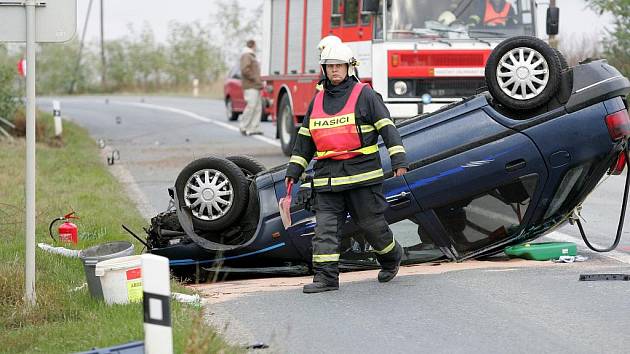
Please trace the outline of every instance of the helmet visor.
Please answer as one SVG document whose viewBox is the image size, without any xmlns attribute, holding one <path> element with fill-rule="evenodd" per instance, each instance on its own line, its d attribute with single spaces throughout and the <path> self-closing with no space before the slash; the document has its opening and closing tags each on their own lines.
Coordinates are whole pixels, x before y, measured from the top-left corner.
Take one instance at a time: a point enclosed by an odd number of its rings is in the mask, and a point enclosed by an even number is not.
<svg viewBox="0 0 630 354">
<path fill-rule="evenodd" d="M 329 64 L 348 64 L 348 62 L 343 60 L 337 59 L 322 59 L 320 62 L 320 64 L 324 65 Z"/>
</svg>

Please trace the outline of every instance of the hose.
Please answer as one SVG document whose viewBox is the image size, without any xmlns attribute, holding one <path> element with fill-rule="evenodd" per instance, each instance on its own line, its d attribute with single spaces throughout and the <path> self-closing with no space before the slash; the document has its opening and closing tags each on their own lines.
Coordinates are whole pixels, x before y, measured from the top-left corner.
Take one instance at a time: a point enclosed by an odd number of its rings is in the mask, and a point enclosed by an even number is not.
<svg viewBox="0 0 630 354">
<path fill-rule="evenodd" d="M 49 234 L 53 241 L 53 242 L 57 242 L 57 241 L 54 237 L 52 233 L 52 229 L 54 225 L 56 222 L 65 220 L 65 217 L 59 217 L 54 219 L 53 219 L 49 226 Z"/>
<path fill-rule="evenodd" d="M 618 245 L 621 239 L 622 230 L 626 211 L 626 206 L 630 184 L 630 164 L 628 152 L 628 148 L 624 148 L 623 152 L 625 156 L 626 162 L 627 172 L 624 192 L 619 223 L 617 229 L 617 233 L 614 242 L 611 246 L 607 248 L 601 249 L 595 247 L 588 241 L 582 225 L 578 217 L 576 221 L 578 227 L 582 238 L 587 246 L 592 250 L 598 252 L 608 252 L 614 250 Z"/>
</svg>

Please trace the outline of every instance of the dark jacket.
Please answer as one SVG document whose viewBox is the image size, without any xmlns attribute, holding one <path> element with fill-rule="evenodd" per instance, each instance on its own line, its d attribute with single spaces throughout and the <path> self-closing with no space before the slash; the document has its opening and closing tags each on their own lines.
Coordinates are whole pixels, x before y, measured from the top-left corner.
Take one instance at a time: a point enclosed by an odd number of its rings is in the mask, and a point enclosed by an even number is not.
<svg viewBox="0 0 630 354">
<path fill-rule="evenodd" d="M 369 87 L 364 87 L 358 99 L 355 109 L 356 124 L 361 137 L 362 147 L 369 147 L 377 144 L 380 134 L 390 154 L 391 164 L 393 169 L 409 167 L 399 133 L 390 118 L 389 113 L 380 96 Z M 314 181 L 313 186 L 319 191 L 338 191 L 350 189 L 359 186 L 383 183 L 383 174 L 379 152 L 377 152 L 344 160 L 323 159 L 316 162 L 314 166 Z M 301 176 L 309 161 L 316 155 L 316 148 L 309 131 L 309 118 L 314 104 L 314 98 L 310 104 L 302 125 L 298 133 L 296 141 L 287 170 L 286 176 L 296 180 Z M 357 83 L 353 78 L 348 78 L 343 82 L 336 86 L 331 85 L 329 81 L 325 81 L 323 106 L 325 113 L 334 114 L 340 111 L 348 99 L 353 87 Z"/>
</svg>

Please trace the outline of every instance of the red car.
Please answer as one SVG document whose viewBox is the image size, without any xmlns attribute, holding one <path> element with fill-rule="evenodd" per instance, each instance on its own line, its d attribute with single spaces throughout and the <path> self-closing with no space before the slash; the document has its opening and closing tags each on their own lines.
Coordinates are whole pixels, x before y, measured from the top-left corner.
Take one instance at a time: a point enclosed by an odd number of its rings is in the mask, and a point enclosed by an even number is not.
<svg viewBox="0 0 630 354">
<path fill-rule="evenodd" d="M 244 111 L 246 104 L 244 98 L 241 80 L 241 74 L 239 65 L 236 65 L 229 71 L 224 83 L 224 99 L 226 110 L 226 114 L 229 121 L 236 121 L 239 115 Z M 263 95 L 262 100 L 262 108 L 261 121 L 267 121 L 269 115 L 268 111 L 270 107 L 269 102 Z"/>
</svg>

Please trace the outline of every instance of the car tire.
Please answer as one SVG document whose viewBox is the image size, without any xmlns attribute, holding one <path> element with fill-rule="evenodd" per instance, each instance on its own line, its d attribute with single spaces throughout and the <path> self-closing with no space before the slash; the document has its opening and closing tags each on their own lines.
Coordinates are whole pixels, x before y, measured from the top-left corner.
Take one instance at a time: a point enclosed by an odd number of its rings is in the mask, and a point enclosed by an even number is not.
<svg viewBox="0 0 630 354">
<path fill-rule="evenodd" d="M 569 67 L 568 63 L 565 57 L 559 50 L 554 48 L 554 51 L 558 57 L 558 58 L 560 62 L 560 66 L 562 70 L 563 71 L 567 70 Z"/>
<path fill-rule="evenodd" d="M 239 113 L 233 111 L 232 102 L 231 98 L 229 97 L 228 96 L 225 100 L 226 114 L 229 121 L 235 121 L 238 119 Z"/>
<path fill-rule="evenodd" d="M 278 113 L 277 130 L 281 145 L 282 152 L 287 156 L 291 155 L 297 135 L 297 131 L 295 128 L 293 117 L 293 112 L 288 94 L 282 97 L 279 104 Z"/>
<path fill-rule="evenodd" d="M 529 110 L 537 108 L 547 103 L 556 93 L 559 87 L 560 75 L 562 70 L 560 60 L 554 49 L 540 39 L 527 36 L 518 36 L 506 40 L 499 44 L 492 52 L 486 64 L 485 71 L 486 82 L 489 92 L 498 103 L 510 109 L 519 110 Z"/>
<path fill-rule="evenodd" d="M 251 178 L 257 174 L 266 170 L 265 166 L 253 157 L 245 155 L 238 155 L 234 156 L 230 156 L 225 158 L 238 166 L 247 178 Z"/>
<path fill-rule="evenodd" d="M 238 166 L 229 160 L 215 157 L 206 157 L 192 162 L 183 169 L 177 177 L 175 187 L 180 208 L 190 208 L 192 215 L 193 225 L 200 230 L 209 231 L 216 231 L 224 229 L 234 223 L 240 216 L 247 205 L 248 195 L 248 182 L 246 177 Z M 222 202 L 218 202 L 217 197 L 221 197 Z"/>
</svg>

